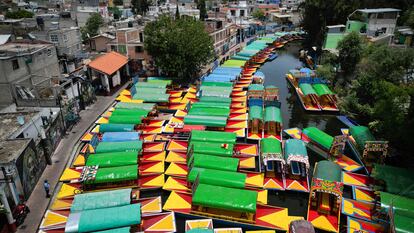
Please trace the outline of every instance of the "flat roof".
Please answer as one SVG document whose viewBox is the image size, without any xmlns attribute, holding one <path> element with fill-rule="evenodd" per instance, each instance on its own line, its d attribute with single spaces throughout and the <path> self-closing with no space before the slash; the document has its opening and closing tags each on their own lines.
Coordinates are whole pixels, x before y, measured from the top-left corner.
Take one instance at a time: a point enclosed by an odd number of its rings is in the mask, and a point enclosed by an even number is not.
<svg viewBox="0 0 414 233">
<path fill-rule="evenodd" d="M 23 152 L 32 139 L 16 139 L 12 140 L 0 141 L 0 163 L 2 164 L 6 164 L 11 162 L 17 159 Z"/>
<path fill-rule="evenodd" d="M 345 25 L 342 24 L 336 25 L 325 26 L 330 29 L 333 28 L 340 28 L 347 27 Z"/>
<path fill-rule="evenodd" d="M 364 13 L 376 13 L 393 12 L 397 12 L 401 11 L 401 10 L 393 8 L 377 8 L 373 9 L 358 9 L 357 11 Z"/>
<path fill-rule="evenodd" d="M 7 140 L 10 136 L 21 128 L 29 122 L 31 122 L 31 119 L 36 116 L 40 112 L 38 111 L 29 111 L 25 112 L 18 112 L 4 113 L 0 113 L 0 141 Z M 22 116 L 22 118 L 24 122 L 22 126 L 18 121 L 18 117 Z"/>
</svg>

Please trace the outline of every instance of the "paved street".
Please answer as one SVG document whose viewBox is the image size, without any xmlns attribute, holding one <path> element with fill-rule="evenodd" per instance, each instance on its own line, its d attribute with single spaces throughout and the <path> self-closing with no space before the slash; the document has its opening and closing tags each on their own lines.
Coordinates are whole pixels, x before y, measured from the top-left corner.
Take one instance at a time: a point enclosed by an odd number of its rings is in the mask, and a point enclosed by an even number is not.
<svg viewBox="0 0 414 233">
<path fill-rule="evenodd" d="M 80 138 L 84 133 L 93 123 L 97 118 L 99 114 L 103 113 L 115 99 L 128 83 L 112 96 L 98 96 L 96 102 L 80 113 L 81 119 L 67 134 L 61 141 L 54 153 L 52 160 L 53 164 L 47 166 L 36 186 L 27 203 L 31 211 L 25 220 L 25 222 L 19 227 L 17 232 L 26 233 L 36 232 L 43 216 L 51 200 L 53 200 L 53 194 L 56 190 L 59 178 L 68 162 L 72 160 L 77 148 Z M 51 186 L 51 190 L 52 198 L 45 198 L 45 194 L 43 186 L 43 182 L 46 178 Z"/>
</svg>

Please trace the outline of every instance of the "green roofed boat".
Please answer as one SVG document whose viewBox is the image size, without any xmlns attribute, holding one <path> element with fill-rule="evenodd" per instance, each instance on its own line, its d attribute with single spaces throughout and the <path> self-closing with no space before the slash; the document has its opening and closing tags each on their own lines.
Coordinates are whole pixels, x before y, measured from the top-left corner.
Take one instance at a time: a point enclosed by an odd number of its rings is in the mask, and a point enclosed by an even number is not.
<svg viewBox="0 0 414 233">
<path fill-rule="evenodd" d="M 100 124 L 99 127 L 99 133 L 112 132 L 130 132 L 134 131 L 135 124 L 113 124 L 107 123 L 109 124 Z"/>
<path fill-rule="evenodd" d="M 375 191 L 376 190 L 384 191 L 389 193 L 394 194 L 405 196 L 409 198 L 414 198 L 414 189 L 409 189 L 414 183 L 414 174 L 412 170 L 396 167 L 386 165 L 374 164 L 371 174 L 371 177 L 377 181 L 374 187 Z"/>
<path fill-rule="evenodd" d="M 227 117 L 219 116 L 202 116 L 192 115 L 188 115 L 184 117 L 184 124 L 189 125 L 202 125 L 207 127 L 216 128 L 223 128 L 226 126 L 227 122 Z"/>
<path fill-rule="evenodd" d="M 193 130 L 191 133 L 190 141 L 193 142 L 193 141 L 212 142 L 217 142 L 221 143 L 234 144 L 236 143 L 237 135 L 234 133 L 227 132 L 207 131 Z"/>
<path fill-rule="evenodd" d="M 143 143 L 142 141 L 126 141 L 122 142 L 99 142 L 95 150 L 95 153 L 117 152 L 141 152 Z"/>
<path fill-rule="evenodd" d="M 72 213 L 77 212 L 88 210 L 99 209 L 120 206 L 129 205 L 131 202 L 131 195 L 132 189 L 120 189 L 107 191 L 97 192 L 93 192 L 75 195 L 75 196 L 70 209 Z"/>
<path fill-rule="evenodd" d="M 75 233 L 94 232 L 102 230 L 106 230 L 123 227 L 133 226 L 137 225 L 141 223 L 141 204 L 132 204 L 128 205 L 107 208 L 99 209 L 87 210 L 70 214 L 67 220 L 65 230 L 66 233 Z"/>
<path fill-rule="evenodd" d="M 102 168 L 96 167 L 84 167 L 84 173 L 82 177 L 83 184 L 88 186 L 104 184 L 125 182 L 132 183 L 138 179 L 138 165 L 136 164 L 134 165 L 123 166 L 113 167 Z"/>
<path fill-rule="evenodd" d="M 91 154 L 87 157 L 85 165 L 88 166 L 99 166 L 100 168 L 107 167 L 115 167 L 120 166 L 133 165 L 138 163 L 138 152 L 111 152 L 107 153 L 103 153 Z"/>
<path fill-rule="evenodd" d="M 336 95 L 332 92 L 328 86 L 328 85 L 321 83 L 317 83 L 319 84 L 313 84 L 312 86 L 316 93 L 318 97 L 318 101 L 320 106 L 322 110 L 327 111 L 332 111 L 336 112 L 339 111 L 337 104 Z"/>
<path fill-rule="evenodd" d="M 187 159 L 189 168 L 196 167 L 210 169 L 228 171 L 236 172 L 238 169 L 239 163 L 239 159 L 235 158 L 227 157 L 223 157 L 204 154 L 192 154 Z"/>
<path fill-rule="evenodd" d="M 192 183 L 198 178 L 200 183 L 220 186 L 234 188 L 238 188 L 242 189 L 245 188 L 247 175 L 243 173 L 226 171 L 193 167 L 188 174 L 187 179 L 188 183 Z"/>
<path fill-rule="evenodd" d="M 265 177 L 271 177 L 279 179 L 283 182 L 285 160 L 284 160 L 282 152 L 282 145 L 280 141 L 274 138 L 264 138 L 260 141 L 261 155 L 261 159 L 264 167 L 265 173 Z"/>
<path fill-rule="evenodd" d="M 305 83 L 300 83 L 298 88 L 296 88 L 296 91 L 303 106 L 305 110 L 310 111 L 321 111 L 321 108 L 318 100 L 318 96 L 315 90 L 312 86 L 311 84 Z"/>
<path fill-rule="evenodd" d="M 225 144 L 217 142 L 209 142 L 191 141 L 189 144 L 189 150 L 193 153 L 207 154 L 212 155 L 226 157 L 232 157 L 233 155 L 234 144 Z"/>
<path fill-rule="evenodd" d="M 329 151 L 331 147 L 334 140 L 334 138 L 328 134 L 319 129 L 315 127 L 310 127 L 303 129 L 303 134 L 307 136 L 313 143 L 315 143 L 323 148 L 323 150 L 328 151 Z"/>
</svg>

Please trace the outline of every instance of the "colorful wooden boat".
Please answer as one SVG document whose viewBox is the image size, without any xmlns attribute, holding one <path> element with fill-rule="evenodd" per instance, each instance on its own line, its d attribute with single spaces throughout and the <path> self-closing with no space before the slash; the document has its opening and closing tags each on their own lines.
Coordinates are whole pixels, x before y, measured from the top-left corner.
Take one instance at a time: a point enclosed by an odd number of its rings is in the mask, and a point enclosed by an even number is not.
<svg viewBox="0 0 414 233">
<path fill-rule="evenodd" d="M 289 139 L 285 141 L 284 150 L 284 158 L 286 162 L 285 187 L 286 190 L 289 190 L 305 192 L 309 192 L 309 169 L 310 167 L 308 155 L 306 150 L 306 146 L 303 141 L 296 139 Z"/>
<path fill-rule="evenodd" d="M 315 84 L 311 84 L 314 89 L 318 97 L 318 101 L 320 106 L 323 111 L 329 111 L 338 112 L 339 110 L 336 103 L 337 101 L 336 95 L 332 92 L 326 84 L 322 83 L 319 83 Z"/>
<path fill-rule="evenodd" d="M 247 138 L 250 139 L 255 140 L 259 140 L 262 138 L 263 134 L 263 100 L 258 98 L 250 98 L 249 101 L 249 115 L 247 131 Z"/>
<path fill-rule="evenodd" d="M 348 172 L 357 171 L 364 168 L 362 162 L 358 161 L 358 162 L 348 156 L 343 154 L 344 149 L 346 144 L 346 140 L 343 136 L 339 136 L 333 137 L 318 129 L 314 127 L 309 127 L 303 130 L 295 128 L 284 130 L 287 134 L 293 138 L 301 140 L 306 143 L 307 147 L 319 155 L 326 159 L 330 159 L 340 166 L 343 169 Z"/>
<path fill-rule="evenodd" d="M 327 160 L 316 163 L 312 180 L 312 184 L 309 198 L 307 220 L 312 223 L 314 227 L 323 230 L 333 232 L 339 232 L 339 228 L 341 211 L 343 184 L 341 181 L 341 168 L 333 162 L 325 161 Z"/>
<path fill-rule="evenodd" d="M 295 88 L 298 95 L 300 101 L 304 109 L 308 111 L 321 111 L 321 107 L 319 103 L 317 94 L 315 90 L 313 88 L 311 84 L 305 83 L 299 83 L 299 88 Z"/>
<path fill-rule="evenodd" d="M 260 141 L 261 149 L 261 159 L 263 166 L 262 170 L 263 170 L 265 175 L 264 188 L 268 189 L 283 190 L 285 189 L 285 162 L 282 151 L 282 145 L 280 141 L 276 139 L 272 138 L 264 138 Z"/>
</svg>

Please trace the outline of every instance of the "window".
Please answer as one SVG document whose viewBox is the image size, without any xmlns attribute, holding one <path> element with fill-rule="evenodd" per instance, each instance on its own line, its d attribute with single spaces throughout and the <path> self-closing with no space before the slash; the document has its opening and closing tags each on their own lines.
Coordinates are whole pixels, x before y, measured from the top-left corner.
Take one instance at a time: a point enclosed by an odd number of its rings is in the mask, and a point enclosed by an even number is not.
<svg viewBox="0 0 414 233">
<path fill-rule="evenodd" d="M 59 42 L 58 35 L 50 35 L 50 41 L 54 43 L 58 43 Z"/>
<path fill-rule="evenodd" d="M 273 162 L 274 161 L 267 161 L 267 171 L 274 171 Z"/>
<path fill-rule="evenodd" d="M 142 46 L 136 46 L 135 48 L 135 52 L 138 53 L 142 53 L 144 50 Z"/>
<path fill-rule="evenodd" d="M 235 16 L 236 13 L 235 10 L 231 10 L 231 16 Z"/>
<path fill-rule="evenodd" d="M 13 70 L 15 70 L 19 69 L 19 64 L 17 59 L 13 59 L 15 60 L 12 60 L 12 66 Z"/>
<path fill-rule="evenodd" d="M 111 51 L 117 51 L 117 49 L 116 45 L 111 45 Z"/>
<path fill-rule="evenodd" d="M 240 16 L 243 17 L 244 17 L 245 11 L 244 10 L 240 10 Z"/>
</svg>

